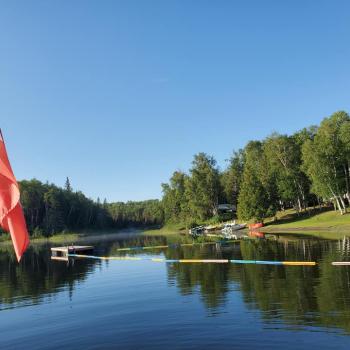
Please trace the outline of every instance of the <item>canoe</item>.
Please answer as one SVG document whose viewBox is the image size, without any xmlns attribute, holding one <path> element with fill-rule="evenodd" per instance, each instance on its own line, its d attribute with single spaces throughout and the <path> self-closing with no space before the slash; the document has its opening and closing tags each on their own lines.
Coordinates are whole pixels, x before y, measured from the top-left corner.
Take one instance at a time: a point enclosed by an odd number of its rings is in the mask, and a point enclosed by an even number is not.
<svg viewBox="0 0 350 350">
<path fill-rule="evenodd" d="M 262 223 L 257 223 L 253 224 L 249 224 L 248 227 L 250 230 L 254 230 L 262 227 L 265 225 Z"/>
</svg>

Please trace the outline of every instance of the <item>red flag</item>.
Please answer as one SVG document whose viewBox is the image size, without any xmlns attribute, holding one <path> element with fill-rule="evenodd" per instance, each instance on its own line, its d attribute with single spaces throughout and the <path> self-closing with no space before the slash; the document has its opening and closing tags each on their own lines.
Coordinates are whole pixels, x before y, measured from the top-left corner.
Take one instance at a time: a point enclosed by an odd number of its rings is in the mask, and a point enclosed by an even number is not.
<svg viewBox="0 0 350 350">
<path fill-rule="evenodd" d="M 3 229 L 10 232 L 17 259 L 19 262 L 29 243 L 29 237 L 23 212 L 20 202 L 20 191 L 9 161 L 4 141 L 0 129 L 0 224 Z"/>
</svg>

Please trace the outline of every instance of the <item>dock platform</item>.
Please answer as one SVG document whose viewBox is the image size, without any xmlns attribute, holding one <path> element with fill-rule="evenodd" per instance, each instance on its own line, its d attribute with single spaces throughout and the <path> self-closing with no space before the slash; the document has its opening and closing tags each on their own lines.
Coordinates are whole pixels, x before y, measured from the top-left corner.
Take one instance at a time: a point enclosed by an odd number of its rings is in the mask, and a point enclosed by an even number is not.
<svg viewBox="0 0 350 350">
<path fill-rule="evenodd" d="M 52 247 L 51 250 L 52 255 L 51 259 L 54 260 L 68 261 L 68 255 L 71 254 L 78 254 L 82 255 L 86 254 L 90 254 L 94 251 L 94 247 L 92 246 L 87 246 L 69 245 L 71 246 L 57 247 Z"/>
</svg>

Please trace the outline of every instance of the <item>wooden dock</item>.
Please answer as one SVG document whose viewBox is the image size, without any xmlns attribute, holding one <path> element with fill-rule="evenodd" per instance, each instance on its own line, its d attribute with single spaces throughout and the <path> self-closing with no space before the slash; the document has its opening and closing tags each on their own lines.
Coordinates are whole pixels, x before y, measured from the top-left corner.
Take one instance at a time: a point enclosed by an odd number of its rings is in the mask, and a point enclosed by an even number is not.
<svg viewBox="0 0 350 350">
<path fill-rule="evenodd" d="M 94 247 L 92 246 L 85 246 L 69 245 L 71 246 L 57 247 L 52 247 L 51 250 L 52 255 L 51 258 L 53 260 L 68 261 L 68 255 L 71 254 L 78 254 L 82 255 L 86 254 L 90 254 L 94 251 Z"/>
</svg>

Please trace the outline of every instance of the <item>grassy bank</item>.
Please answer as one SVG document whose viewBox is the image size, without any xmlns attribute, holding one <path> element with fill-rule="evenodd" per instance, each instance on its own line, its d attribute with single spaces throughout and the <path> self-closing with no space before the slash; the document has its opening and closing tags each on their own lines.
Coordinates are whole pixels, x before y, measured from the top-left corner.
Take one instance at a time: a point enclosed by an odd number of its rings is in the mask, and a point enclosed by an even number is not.
<svg viewBox="0 0 350 350">
<path fill-rule="evenodd" d="M 152 229 L 146 230 L 142 232 L 142 235 L 152 236 L 167 235 L 172 235 L 182 233 L 188 232 L 187 231 L 183 224 L 167 224 L 162 227 L 157 229 Z"/>
<path fill-rule="evenodd" d="M 108 236 L 112 236 L 115 234 L 129 233 L 129 229 L 119 230 L 121 231 L 115 230 L 105 230 L 101 231 L 93 230 L 85 230 L 81 232 L 71 232 L 61 233 L 55 234 L 49 237 L 31 237 L 30 240 L 31 244 L 53 243 L 62 244 L 70 244 L 85 238 L 98 238 L 99 236 L 104 237 Z M 5 233 L 0 235 L 0 245 L 12 244 L 11 238 L 10 234 Z M 130 233 L 136 231 L 136 229 L 130 229 Z"/>
<path fill-rule="evenodd" d="M 323 211 L 313 210 L 310 208 L 308 212 L 299 214 L 294 210 L 287 210 L 283 212 L 278 212 L 274 218 L 269 218 L 265 220 L 265 227 L 260 230 L 269 233 L 295 233 L 303 235 L 309 235 L 327 238 L 335 238 L 343 236 L 345 234 L 350 235 L 350 213 L 341 216 L 338 212 L 331 211 L 324 208 Z M 159 229 L 147 230 L 142 233 L 145 235 L 169 235 L 187 232 L 183 224 L 168 224 Z"/>
<path fill-rule="evenodd" d="M 289 210 L 291 211 L 282 212 L 278 213 L 277 220 L 275 221 L 267 221 L 266 226 L 261 231 L 268 232 L 282 232 L 286 233 L 290 232 L 295 233 L 316 234 L 319 235 L 327 233 L 328 234 L 336 233 L 343 234 L 350 233 L 350 213 L 341 216 L 338 212 L 332 211 L 316 212 L 306 213 L 298 216 L 295 211 Z"/>
<path fill-rule="evenodd" d="M 31 243 L 44 243 L 48 242 L 53 243 L 71 243 L 79 239 L 79 238 L 86 237 L 86 235 L 85 234 L 73 233 L 64 233 L 60 234 L 59 234 L 49 237 L 37 237 L 35 238 L 31 237 L 30 239 Z M 11 237 L 9 234 L 2 234 L 0 237 L 0 244 L 4 245 L 8 244 L 12 244 Z"/>
</svg>

